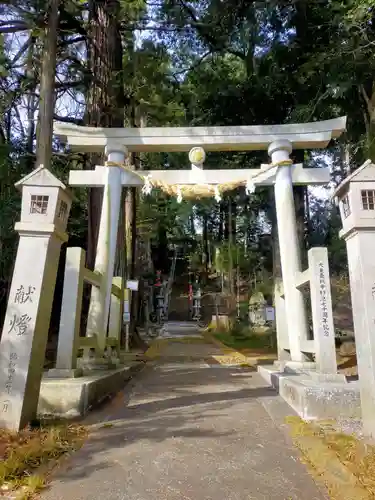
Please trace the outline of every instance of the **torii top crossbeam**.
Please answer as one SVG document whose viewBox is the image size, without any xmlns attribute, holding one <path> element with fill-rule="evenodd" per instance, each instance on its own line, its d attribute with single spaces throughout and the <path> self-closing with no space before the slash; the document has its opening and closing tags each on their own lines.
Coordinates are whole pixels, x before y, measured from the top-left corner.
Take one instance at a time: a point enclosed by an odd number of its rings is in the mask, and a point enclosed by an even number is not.
<svg viewBox="0 0 375 500">
<path fill-rule="evenodd" d="M 171 152 L 188 151 L 194 146 L 201 146 L 207 151 L 238 151 L 267 150 L 270 144 L 278 140 L 289 140 L 294 149 L 314 149 L 327 147 L 331 139 L 339 137 L 346 129 L 346 116 L 334 119 L 309 123 L 257 126 L 229 126 L 207 127 L 155 127 L 133 128 L 108 128 L 80 126 L 58 122 L 54 123 L 54 133 L 69 145 L 72 149 L 84 152 L 103 152 L 109 140 L 120 142 L 131 152 Z"/>
</svg>

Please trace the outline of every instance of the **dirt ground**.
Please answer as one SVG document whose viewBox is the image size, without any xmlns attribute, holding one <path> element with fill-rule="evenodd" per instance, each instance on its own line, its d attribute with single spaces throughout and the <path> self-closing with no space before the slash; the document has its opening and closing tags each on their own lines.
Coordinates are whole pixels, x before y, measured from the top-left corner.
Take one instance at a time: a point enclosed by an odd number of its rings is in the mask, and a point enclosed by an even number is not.
<svg viewBox="0 0 375 500">
<path fill-rule="evenodd" d="M 337 352 L 337 356 L 338 372 L 347 376 L 354 377 L 358 376 L 358 372 L 357 361 L 356 355 L 341 356 L 339 352 Z"/>
</svg>

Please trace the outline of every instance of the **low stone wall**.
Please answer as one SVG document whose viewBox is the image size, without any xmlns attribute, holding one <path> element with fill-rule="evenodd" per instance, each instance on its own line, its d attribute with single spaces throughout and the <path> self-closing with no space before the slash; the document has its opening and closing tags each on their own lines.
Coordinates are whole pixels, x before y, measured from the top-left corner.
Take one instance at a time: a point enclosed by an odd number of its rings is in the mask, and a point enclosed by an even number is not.
<svg viewBox="0 0 375 500">
<path fill-rule="evenodd" d="M 40 393 L 38 405 L 38 416 L 43 417 L 50 416 L 62 418 L 76 418 L 85 416 L 90 409 L 94 408 L 120 391 L 130 379 L 136 366 L 140 368 L 142 364 L 139 363 L 133 367 L 127 366 L 112 371 L 98 372 L 87 376 L 76 378 L 43 378 Z"/>
</svg>

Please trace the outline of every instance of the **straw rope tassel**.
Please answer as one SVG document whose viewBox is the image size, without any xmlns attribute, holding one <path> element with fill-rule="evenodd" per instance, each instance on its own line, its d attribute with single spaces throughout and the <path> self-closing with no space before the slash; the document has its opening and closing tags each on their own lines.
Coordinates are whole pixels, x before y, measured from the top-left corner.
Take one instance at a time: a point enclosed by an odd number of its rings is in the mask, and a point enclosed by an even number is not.
<svg viewBox="0 0 375 500">
<path fill-rule="evenodd" d="M 250 181 L 253 185 L 256 178 L 265 174 L 276 167 L 285 166 L 291 166 L 293 163 L 292 159 L 270 164 L 266 169 L 262 170 L 251 177 L 251 179 L 245 179 L 238 181 L 229 182 L 221 184 L 168 184 L 159 180 L 152 180 L 149 175 L 147 178 L 140 173 L 130 168 L 126 164 L 109 161 L 105 162 L 105 166 L 110 167 L 119 167 L 138 176 L 141 179 L 149 185 L 155 188 L 159 188 L 167 194 L 177 196 L 181 201 L 181 198 L 189 199 L 191 198 L 210 197 L 218 193 L 220 194 L 224 192 L 229 191 L 241 186 L 247 186 Z"/>
</svg>

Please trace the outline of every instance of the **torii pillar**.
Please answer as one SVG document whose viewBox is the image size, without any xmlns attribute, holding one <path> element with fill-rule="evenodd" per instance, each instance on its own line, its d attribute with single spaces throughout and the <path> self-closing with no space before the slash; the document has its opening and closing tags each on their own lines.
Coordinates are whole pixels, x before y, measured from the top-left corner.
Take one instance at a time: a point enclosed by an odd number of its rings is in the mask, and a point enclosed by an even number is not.
<svg viewBox="0 0 375 500">
<path fill-rule="evenodd" d="M 88 317 L 86 335 L 88 336 L 97 335 L 99 349 L 102 354 L 105 350 L 107 329 L 108 325 L 112 283 L 115 261 L 118 231 L 120 208 L 122 193 L 121 175 L 123 169 L 119 166 L 107 166 L 103 168 L 103 181 L 104 187 L 103 198 L 94 270 L 102 274 L 102 285 L 100 289 L 92 287 Z M 127 150 L 123 144 L 118 141 L 111 140 L 107 142 L 105 149 L 105 153 L 109 162 L 120 164 L 124 164 L 127 154 Z"/>
<path fill-rule="evenodd" d="M 140 176 L 130 170 L 124 168 L 128 152 L 121 139 L 107 138 L 104 149 L 108 163 L 104 166 L 96 166 L 95 170 L 70 171 L 69 183 L 73 186 L 98 187 L 103 188 L 103 199 L 99 227 L 94 270 L 102 276 L 100 288 L 92 287 L 87 324 L 86 336 L 96 336 L 99 350 L 97 357 L 102 357 L 106 347 L 106 340 L 109 320 L 109 316 L 117 243 L 122 193 L 123 187 L 141 187 L 145 183 Z"/>
<path fill-rule="evenodd" d="M 305 360 L 305 356 L 301 350 L 301 343 L 308 338 L 308 327 L 303 294 L 296 286 L 296 274 L 302 271 L 300 249 L 298 238 L 293 190 L 293 184 L 292 173 L 294 166 L 289 156 L 292 151 L 292 144 L 287 140 L 279 140 L 270 144 L 268 151 L 274 165 L 278 165 L 274 187 L 281 263 L 285 301 L 286 317 L 286 324 L 288 332 L 289 346 L 292 361 L 301 362 Z"/>
</svg>

